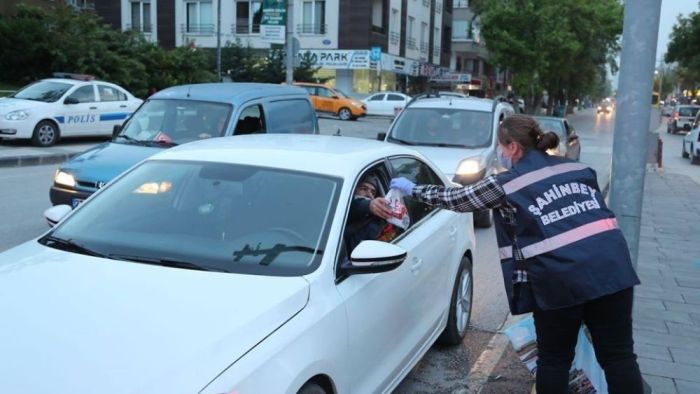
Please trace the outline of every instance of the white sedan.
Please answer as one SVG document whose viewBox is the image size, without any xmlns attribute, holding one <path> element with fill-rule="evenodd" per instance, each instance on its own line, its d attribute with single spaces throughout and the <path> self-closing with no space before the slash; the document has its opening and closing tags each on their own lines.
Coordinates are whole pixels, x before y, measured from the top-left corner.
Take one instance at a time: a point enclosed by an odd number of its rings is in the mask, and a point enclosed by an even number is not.
<svg viewBox="0 0 700 394">
<path fill-rule="evenodd" d="M 34 145 L 44 147 L 54 145 L 61 137 L 100 136 L 111 137 L 114 125 L 121 125 L 128 116 L 139 107 L 142 101 L 118 85 L 107 82 L 95 80 L 91 76 L 76 74 L 61 74 L 62 78 L 55 78 L 40 80 L 21 89 L 9 97 L 0 99 L 0 139 L 29 139 Z"/>
<path fill-rule="evenodd" d="M 692 129 L 683 137 L 682 146 L 682 154 L 681 152 L 683 158 L 690 158 L 691 164 L 700 164 L 700 129 L 699 125 L 700 121 L 700 114 L 698 114 L 695 119 L 692 123 Z"/>
<path fill-rule="evenodd" d="M 349 252 L 346 235 L 356 227 L 347 224 L 354 188 L 367 175 L 376 176 L 379 195 L 385 195 L 390 177 L 404 176 L 415 181 L 448 184 L 449 180 L 419 154 L 401 146 L 368 140 L 331 136 L 275 135 L 248 135 L 235 138 L 217 138 L 185 144 L 151 157 L 127 171 L 72 212 L 68 206 L 52 207 L 59 223 L 45 235 L 0 254 L 0 300 L 10 301 L 0 303 L 0 339 L 0 353 L 5 360 L 0 387 L 2 393 L 349 393 L 391 392 L 437 339 L 446 344 L 459 344 L 467 330 L 471 308 L 474 237 L 470 214 L 460 214 L 405 199 L 411 224 L 404 232 L 395 227 L 386 241 L 366 240 Z"/>
<path fill-rule="evenodd" d="M 381 115 L 394 116 L 400 109 L 404 108 L 411 99 L 411 97 L 402 93 L 396 92 L 381 92 L 373 94 L 362 100 L 365 104 L 367 108 L 367 115 Z"/>
</svg>

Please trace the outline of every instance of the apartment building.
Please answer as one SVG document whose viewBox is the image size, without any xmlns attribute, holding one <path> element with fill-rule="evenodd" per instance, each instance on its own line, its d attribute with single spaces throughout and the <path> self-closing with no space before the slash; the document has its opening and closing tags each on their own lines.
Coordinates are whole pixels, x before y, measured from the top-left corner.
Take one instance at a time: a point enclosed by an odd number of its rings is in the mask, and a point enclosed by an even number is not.
<svg viewBox="0 0 700 394">
<path fill-rule="evenodd" d="M 451 36 L 452 8 L 449 0 L 293 0 L 293 33 L 299 43 L 300 53 L 310 52 L 316 59 L 322 75 L 331 78 L 337 87 L 348 92 L 363 93 L 380 90 L 406 90 L 409 83 L 426 85 L 429 79 L 449 73 L 452 40 Z M 215 49 L 217 40 L 217 20 L 219 13 L 217 0 L 115 0 L 96 2 L 95 7 L 97 13 L 116 29 L 141 31 L 147 39 L 167 48 L 185 45 Z M 268 49 L 272 45 L 261 38 L 262 0 L 221 0 L 221 43 L 238 41 L 253 48 Z M 373 47 L 381 53 L 379 62 L 371 55 Z"/>
</svg>

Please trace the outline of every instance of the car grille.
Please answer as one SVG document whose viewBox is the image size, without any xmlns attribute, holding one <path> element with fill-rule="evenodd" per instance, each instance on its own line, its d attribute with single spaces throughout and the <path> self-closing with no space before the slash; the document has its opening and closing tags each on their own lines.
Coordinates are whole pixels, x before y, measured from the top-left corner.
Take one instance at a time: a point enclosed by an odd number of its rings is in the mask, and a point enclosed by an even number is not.
<svg viewBox="0 0 700 394">
<path fill-rule="evenodd" d="M 100 185 L 99 184 L 103 182 L 99 182 L 87 181 L 77 180 L 76 182 L 79 187 L 93 189 L 97 190 L 98 189 L 104 184 Z"/>
</svg>

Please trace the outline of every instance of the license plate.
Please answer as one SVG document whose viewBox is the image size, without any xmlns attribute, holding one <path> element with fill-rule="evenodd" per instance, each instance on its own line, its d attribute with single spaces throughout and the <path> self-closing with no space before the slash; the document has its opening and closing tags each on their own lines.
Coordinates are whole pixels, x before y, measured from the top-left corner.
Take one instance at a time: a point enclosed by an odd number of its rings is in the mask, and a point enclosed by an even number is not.
<svg viewBox="0 0 700 394">
<path fill-rule="evenodd" d="M 84 202 L 84 199 L 72 198 L 71 203 L 72 208 L 74 209 L 79 205 Z"/>
</svg>

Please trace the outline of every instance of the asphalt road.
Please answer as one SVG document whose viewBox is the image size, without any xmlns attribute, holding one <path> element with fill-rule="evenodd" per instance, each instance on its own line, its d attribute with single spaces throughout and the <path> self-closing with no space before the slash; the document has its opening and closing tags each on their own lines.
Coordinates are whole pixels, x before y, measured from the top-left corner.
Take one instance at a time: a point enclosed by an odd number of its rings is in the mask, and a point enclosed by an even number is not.
<svg viewBox="0 0 700 394">
<path fill-rule="evenodd" d="M 477 249 L 474 262 L 475 296 L 471 322 L 472 328 L 463 345 L 452 348 L 433 348 L 397 389 L 395 393 L 461 393 L 468 389 L 468 374 L 475 360 L 484 350 L 496 331 L 500 328 L 508 315 L 508 311 L 501 277 L 494 230 L 490 228 L 476 230 Z M 0 206 L 0 252 L 40 235 L 47 230 L 42 213 L 49 205 L 48 192 L 56 165 L 13 168 L 0 168 L 0 189 L 5 202 Z M 602 188 L 609 174 L 612 146 L 614 115 L 596 115 L 594 110 L 585 110 L 568 117 L 580 136 L 582 148 L 581 161 L 597 169 Z M 486 384 L 484 392 L 529 392 L 532 379 L 512 353 L 506 353 L 493 373 L 501 378 Z M 340 130 L 340 135 L 376 139 L 376 133 L 386 131 L 391 122 L 391 118 L 363 118 L 356 121 L 341 121 L 330 118 L 321 118 L 320 123 L 322 134 L 336 134 Z M 680 158 L 680 142 L 678 144 L 678 158 Z M 679 142 L 682 136 L 673 136 Z M 686 162 L 676 165 L 690 165 Z M 653 121 L 659 118 L 652 116 Z"/>
</svg>

